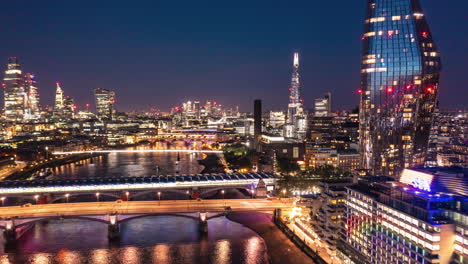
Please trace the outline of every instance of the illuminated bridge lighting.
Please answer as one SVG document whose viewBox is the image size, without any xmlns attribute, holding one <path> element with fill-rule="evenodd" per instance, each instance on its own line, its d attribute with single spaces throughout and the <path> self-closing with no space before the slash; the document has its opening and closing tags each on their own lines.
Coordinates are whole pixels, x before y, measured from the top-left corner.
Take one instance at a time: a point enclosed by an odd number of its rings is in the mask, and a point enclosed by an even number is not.
<svg viewBox="0 0 468 264">
<path fill-rule="evenodd" d="M 242 187 L 256 185 L 261 179 L 268 186 L 275 185 L 276 181 L 274 174 L 266 173 L 260 173 L 214 174 L 203 174 L 183 176 L 135 177 L 74 179 L 62 180 L 10 181 L 4 181 L 0 182 L 0 195 L 17 194 L 56 193 L 108 191 L 125 191 L 151 189 L 188 189 L 196 187 L 202 188 L 231 187 Z"/>
<path fill-rule="evenodd" d="M 81 154 L 90 153 L 88 154 L 99 153 L 148 153 L 167 152 L 188 153 L 222 153 L 222 151 L 220 150 L 199 150 L 177 149 L 151 149 L 149 150 L 96 150 L 80 151 L 76 151 L 54 152 L 51 154 L 56 155 Z"/>
</svg>

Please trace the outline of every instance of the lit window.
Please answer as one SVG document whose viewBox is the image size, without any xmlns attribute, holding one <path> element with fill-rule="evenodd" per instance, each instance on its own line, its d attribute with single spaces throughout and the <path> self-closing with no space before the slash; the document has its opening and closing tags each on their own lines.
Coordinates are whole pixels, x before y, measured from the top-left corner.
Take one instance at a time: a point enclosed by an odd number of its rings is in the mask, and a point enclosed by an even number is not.
<svg viewBox="0 0 468 264">
<path fill-rule="evenodd" d="M 400 20 L 401 18 L 401 16 L 392 16 L 392 20 L 395 21 L 396 20 Z"/>
<path fill-rule="evenodd" d="M 378 22 L 382 22 L 385 21 L 385 17 L 376 17 L 374 18 L 370 18 L 370 23 Z"/>
</svg>

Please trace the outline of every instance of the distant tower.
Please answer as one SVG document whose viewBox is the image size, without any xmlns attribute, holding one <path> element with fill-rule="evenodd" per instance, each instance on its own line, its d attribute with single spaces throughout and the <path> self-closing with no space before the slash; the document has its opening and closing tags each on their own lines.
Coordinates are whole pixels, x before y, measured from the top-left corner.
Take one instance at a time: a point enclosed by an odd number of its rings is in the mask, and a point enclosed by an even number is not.
<svg viewBox="0 0 468 264">
<path fill-rule="evenodd" d="M 27 91 L 28 119 L 39 119 L 40 117 L 40 108 L 38 88 L 36 86 L 36 82 L 35 77 L 32 73 L 27 73 L 24 77 L 25 90 Z"/>
<path fill-rule="evenodd" d="M 5 71 L 3 87 L 4 89 L 4 116 L 5 120 L 10 121 L 22 121 L 25 117 L 25 112 L 27 105 L 27 94 L 24 85 L 24 81 L 22 75 L 21 65 L 16 57 L 8 58 L 7 70 Z"/>
<path fill-rule="evenodd" d="M 314 108 L 314 115 L 317 117 L 321 117 L 330 116 L 331 114 L 331 93 L 327 92 L 323 98 L 319 98 L 315 99 Z"/>
<path fill-rule="evenodd" d="M 303 101 L 301 98 L 300 80 L 299 67 L 299 53 L 295 51 L 293 61 L 293 70 L 292 74 L 291 85 L 289 89 L 290 93 L 289 100 L 287 118 L 287 122 L 285 126 L 285 137 L 296 138 L 301 139 L 305 138 L 305 135 L 307 127 L 307 122 L 306 115 L 303 108 Z"/>
<path fill-rule="evenodd" d="M 262 101 L 258 99 L 254 101 L 254 147 L 256 151 L 260 151 L 260 144 L 262 129 Z"/>
<path fill-rule="evenodd" d="M 55 101 L 54 110 L 58 112 L 60 112 L 64 107 L 64 92 L 60 86 L 60 83 L 58 82 L 57 81 L 56 86 Z"/>
<path fill-rule="evenodd" d="M 96 108 L 97 116 L 102 119 L 108 120 L 112 120 L 114 116 L 115 112 L 114 106 L 115 102 L 115 92 L 105 89 L 97 88 L 94 90 L 95 96 Z"/>
<path fill-rule="evenodd" d="M 61 119 L 69 119 L 74 117 L 74 113 L 75 109 L 74 101 L 73 99 L 69 97 L 64 95 L 64 91 L 61 87 L 59 82 L 57 82 L 56 85 L 55 103 L 54 108 L 54 116 L 55 116 Z"/>
</svg>

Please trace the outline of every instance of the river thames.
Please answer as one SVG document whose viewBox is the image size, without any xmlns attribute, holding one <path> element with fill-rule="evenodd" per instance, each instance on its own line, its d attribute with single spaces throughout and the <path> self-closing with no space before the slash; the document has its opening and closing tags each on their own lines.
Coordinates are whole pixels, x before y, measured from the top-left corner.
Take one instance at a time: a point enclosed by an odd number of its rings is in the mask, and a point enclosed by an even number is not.
<svg viewBox="0 0 468 264">
<path fill-rule="evenodd" d="M 123 263 L 127 264 L 138 263 L 253 263 L 270 263 L 265 240 L 251 229 L 223 217 L 215 218 L 208 221 L 208 235 L 199 235 L 197 222 L 192 219 L 173 216 L 148 216 L 121 224 L 120 240 L 110 243 L 107 236 L 107 224 L 79 219 L 56 220 L 37 223 L 22 236 L 13 247 L 4 248 L 3 236 L 0 240 L 0 264 L 13 263 L 36 263 L 40 264 L 65 263 Z M 157 166 L 160 174 L 174 174 L 178 153 L 159 153 L 114 153 L 55 168 L 50 178 L 80 178 L 91 177 L 150 176 L 158 173 Z M 197 174 L 204 168 L 196 162 L 204 157 L 203 153 L 180 153 L 180 174 Z M 189 144 L 180 141 L 172 144 L 157 141 L 156 146 L 139 146 L 144 149 L 153 148 L 201 149 L 202 142 L 193 142 Z M 229 193 L 231 198 L 242 197 L 242 193 L 234 190 Z M 288 251 L 295 250 L 294 246 L 288 241 L 284 241 L 285 247 Z"/>
</svg>

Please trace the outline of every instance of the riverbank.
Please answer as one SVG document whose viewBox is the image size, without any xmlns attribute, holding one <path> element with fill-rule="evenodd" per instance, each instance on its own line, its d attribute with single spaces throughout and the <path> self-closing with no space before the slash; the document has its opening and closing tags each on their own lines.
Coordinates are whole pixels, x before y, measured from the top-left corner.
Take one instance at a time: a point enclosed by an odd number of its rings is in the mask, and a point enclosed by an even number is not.
<svg viewBox="0 0 468 264">
<path fill-rule="evenodd" d="M 62 158 L 51 158 L 50 161 L 39 164 L 36 166 L 24 169 L 20 171 L 14 173 L 6 177 L 5 176 L 5 180 L 24 180 L 31 176 L 34 173 L 43 169 L 52 168 L 72 163 L 108 154 L 96 153 L 91 154 L 87 153 L 79 154 L 67 155 Z"/>
<path fill-rule="evenodd" d="M 266 244 L 270 263 L 273 264 L 285 264 L 289 263 L 293 264 L 297 263 L 306 264 L 315 264 L 315 262 L 303 252 L 280 230 L 276 227 L 272 220 L 272 216 L 261 214 L 230 214 L 226 217 L 232 221 L 239 223 L 251 229 L 263 238 Z"/>
</svg>

